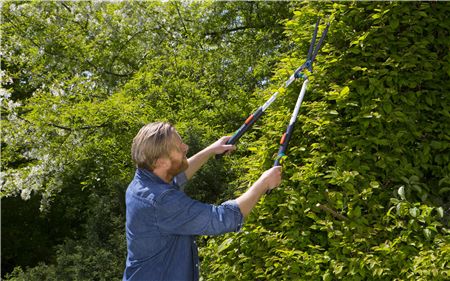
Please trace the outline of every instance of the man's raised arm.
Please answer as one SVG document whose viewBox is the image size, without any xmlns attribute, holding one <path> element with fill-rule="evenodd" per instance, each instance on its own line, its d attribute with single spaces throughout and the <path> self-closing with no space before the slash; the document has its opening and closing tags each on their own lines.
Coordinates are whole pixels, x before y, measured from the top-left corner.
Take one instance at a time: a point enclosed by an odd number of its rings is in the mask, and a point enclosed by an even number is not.
<svg viewBox="0 0 450 281">
<path fill-rule="evenodd" d="M 188 159 L 189 166 L 185 172 L 187 179 L 191 179 L 196 172 L 209 160 L 209 158 L 217 154 L 221 154 L 226 152 L 235 150 L 235 146 L 226 144 L 226 143 L 230 138 L 230 136 L 224 136 L 215 142 L 199 152 Z"/>
</svg>

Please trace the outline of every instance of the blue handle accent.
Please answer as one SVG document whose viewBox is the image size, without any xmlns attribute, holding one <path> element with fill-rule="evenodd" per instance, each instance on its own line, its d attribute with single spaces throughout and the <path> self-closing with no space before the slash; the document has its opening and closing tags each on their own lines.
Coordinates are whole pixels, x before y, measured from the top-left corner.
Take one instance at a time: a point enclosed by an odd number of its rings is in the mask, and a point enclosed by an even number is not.
<svg viewBox="0 0 450 281">
<path fill-rule="evenodd" d="M 308 78 L 306 74 L 299 72 L 297 73 L 295 73 L 295 77 L 296 79 L 300 78 L 307 79 Z"/>
</svg>

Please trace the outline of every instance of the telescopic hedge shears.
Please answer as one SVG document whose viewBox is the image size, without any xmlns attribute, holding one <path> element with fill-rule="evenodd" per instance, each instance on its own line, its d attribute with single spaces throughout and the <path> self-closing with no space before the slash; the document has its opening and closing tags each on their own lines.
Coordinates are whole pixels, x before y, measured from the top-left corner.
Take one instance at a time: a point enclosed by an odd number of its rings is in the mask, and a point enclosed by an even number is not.
<svg viewBox="0 0 450 281">
<path fill-rule="evenodd" d="M 306 91 L 307 85 L 309 81 L 307 76 L 303 72 L 306 68 L 311 74 L 313 71 L 313 63 L 327 34 L 330 23 L 328 23 L 325 28 L 317 45 L 315 44 L 319 26 L 320 18 L 316 22 L 315 28 L 309 49 L 306 62 L 299 67 L 294 72 L 285 83 L 284 87 L 285 89 L 294 81 L 299 78 L 305 79 L 300 92 L 292 115 L 288 126 L 280 141 L 280 147 L 273 166 L 280 166 L 281 158 L 285 155 L 293 130 L 301 104 Z M 249 130 L 258 119 L 262 116 L 265 111 L 275 100 L 278 95 L 278 90 L 261 106 L 247 118 L 241 126 L 232 136 L 227 142 L 227 144 L 235 144 L 247 130 Z M 217 155 L 216 158 L 219 158 L 223 155 Z"/>
</svg>

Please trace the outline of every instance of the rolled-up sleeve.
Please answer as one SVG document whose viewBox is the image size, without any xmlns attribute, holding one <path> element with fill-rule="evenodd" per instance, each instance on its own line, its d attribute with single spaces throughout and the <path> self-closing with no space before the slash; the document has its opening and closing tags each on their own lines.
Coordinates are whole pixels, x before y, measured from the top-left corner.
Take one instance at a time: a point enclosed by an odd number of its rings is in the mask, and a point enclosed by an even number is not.
<svg viewBox="0 0 450 281">
<path fill-rule="evenodd" d="M 227 201 L 219 205 L 206 204 L 195 200 L 189 197 L 182 192 L 177 190 L 171 189 L 164 193 L 158 200 L 156 206 L 156 215 L 158 227 L 162 233 L 182 235 L 216 235 L 228 232 L 235 232 L 241 229 L 243 222 L 243 216 L 235 200 Z"/>
</svg>

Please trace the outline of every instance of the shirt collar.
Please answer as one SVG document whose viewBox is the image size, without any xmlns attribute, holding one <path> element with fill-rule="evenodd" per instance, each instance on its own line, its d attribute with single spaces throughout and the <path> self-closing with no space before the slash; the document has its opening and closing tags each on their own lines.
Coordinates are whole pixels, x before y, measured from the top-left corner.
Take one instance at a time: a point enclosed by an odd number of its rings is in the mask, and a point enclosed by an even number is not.
<svg viewBox="0 0 450 281">
<path fill-rule="evenodd" d="M 148 170 L 140 168 L 138 168 L 136 172 L 136 175 L 140 178 L 149 180 L 153 182 L 163 184 L 167 184 L 167 182 L 166 182 L 152 172 Z"/>
</svg>

